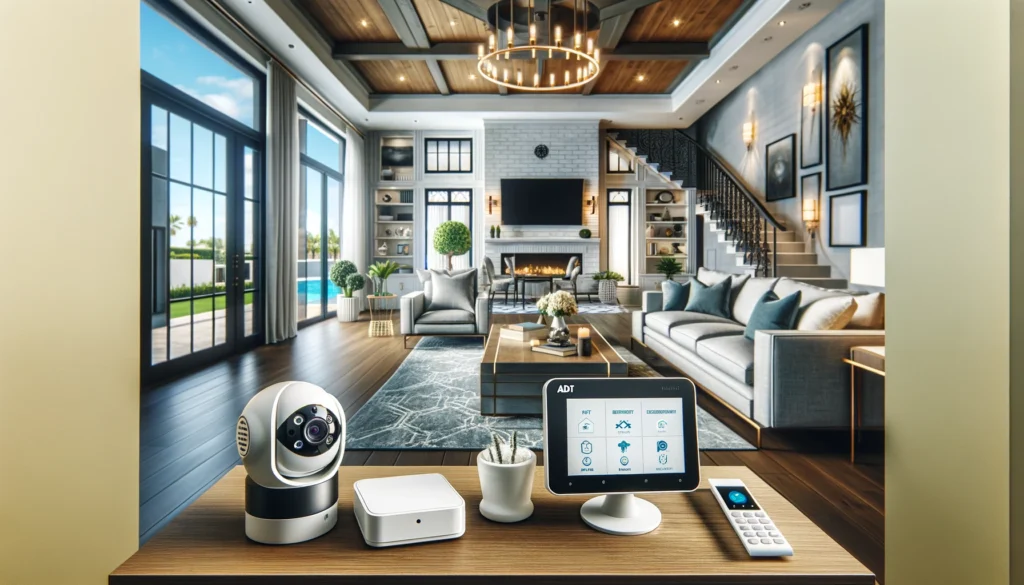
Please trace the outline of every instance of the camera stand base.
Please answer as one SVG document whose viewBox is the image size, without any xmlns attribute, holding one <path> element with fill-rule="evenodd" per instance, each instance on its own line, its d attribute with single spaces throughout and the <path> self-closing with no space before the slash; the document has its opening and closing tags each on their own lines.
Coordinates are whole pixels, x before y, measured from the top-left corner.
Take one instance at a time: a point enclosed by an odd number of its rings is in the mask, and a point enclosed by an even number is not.
<svg viewBox="0 0 1024 585">
<path fill-rule="evenodd" d="M 584 503 L 581 509 L 580 514 L 585 523 L 596 530 L 615 535 L 638 535 L 648 533 L 657 528 L 660 524 L 662 516 L 657 506 L 632 494 L 610 494 L 593 498 Z"/>
<path fill-rule="evenodd" d="M 246 512 L 245 521 L 245 531 L 248 538 L 258 543 L 278 545 L 298 543 L 314 539 L 327 533 L 336 525 L 338 517 L 338 508 L 335 504 L 327 509 L 312 515 L 300 518 L 278 519 L 258 518 Z"/>
</svg>

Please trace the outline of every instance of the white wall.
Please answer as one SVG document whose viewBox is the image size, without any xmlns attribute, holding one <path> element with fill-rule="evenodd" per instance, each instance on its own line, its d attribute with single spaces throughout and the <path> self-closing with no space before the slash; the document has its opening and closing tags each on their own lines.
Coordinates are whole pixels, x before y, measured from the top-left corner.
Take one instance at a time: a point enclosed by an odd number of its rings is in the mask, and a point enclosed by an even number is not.
<svg viewBox="0 0 1024 585">
<path fill-rule="evenodd" d="M 884 176 L 885 142 L 884 137 L 885 27 L 884 0 L 848 0 L 740 86 L 698 121 L 700 140 L 729 163 L 763 197 L 765 186 L 765 146 L 794 132 L 797 136 L 797 197 L 766 204 L 773 214 L 784 218 L 787 226 L 805 234 L 801 216 L 800 177 L 824 171 L 824 164 L 800 170 L 799 161 L 802 87 L 810 80 L 810 72 L 817 66 L 824 73 L 826 48 L 866 22 L 869 40 L 867 116 L 868 144 L 868 181 L 866 185 L 827 192 L 822 175 L 821 230 L 813 251 L 818 252 L 820 264 L 832 264 L 832 277 L 849 279 L 849 249 L 828 247 L 828 195 L 863 190 L 867 191 L 867 247 L 885 247 L 885 191 Z M 742 141 L 742 125 L 752 119 L 756 122 L 756 142 L 749 152 Z"/>
<path fill-rule="evenodd" d="M 0 2 L 0 50 L 5 91 L 0 92 L 0 166 L 0 196 L 5 222 L 0 234 L 0 269 L 5 285 L 0 287 L 0 318 L 4 331 L 0 345 L 0 584 L 106 585 L 107 575 L 136 550 L 138 544 L 140 312 L 140 132 L 139 0 L 74 1 L 51 2 Z M 58 268 L 38 258 L 71 258 Z"/>
</svg>

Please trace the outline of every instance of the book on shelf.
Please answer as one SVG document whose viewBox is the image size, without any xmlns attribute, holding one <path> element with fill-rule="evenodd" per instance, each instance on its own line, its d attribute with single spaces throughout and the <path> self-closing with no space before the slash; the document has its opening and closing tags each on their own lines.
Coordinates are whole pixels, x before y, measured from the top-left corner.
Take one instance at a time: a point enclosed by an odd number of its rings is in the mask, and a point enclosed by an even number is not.
<svg viewBox="0 0 1024 585">
<path fill-rule="evenodd" d="M 505 327 L 509 329 L 515 331 L 526 331 L 531 330 L 546 329 L 546 325 L 534 322 L 520 322 L 522 323 L 510 324 Z"/>
<path fill-rule="evenodd" d="M 507 339 L 520 342 L 528 342 L 535 339 L 546 339 L 548 335 L 548 329 L 543 327 L 521 331 L 519 331 L 506 327 L 502 327 L 500 331 L 500 335 L 502 339 Z"/>
<path fill-rule="evenodd" d="M 568 357 L 577 355 L 577 347 L 574 345 L 564 346 L 558 346 L 550 344 L 543 344 L 536 346 L 532 346 L 531 350 L 535 352 L 543 353 L 560 357 Z"/>
</svg>

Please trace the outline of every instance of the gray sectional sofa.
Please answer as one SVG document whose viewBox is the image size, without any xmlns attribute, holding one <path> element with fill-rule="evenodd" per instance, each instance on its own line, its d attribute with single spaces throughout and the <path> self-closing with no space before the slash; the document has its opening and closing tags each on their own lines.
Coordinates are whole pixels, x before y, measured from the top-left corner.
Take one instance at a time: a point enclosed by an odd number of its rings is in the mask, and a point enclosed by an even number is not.
<svg viewBox="0 0 1024 585">
<path fill-rule="evenodd" d="M 662 308 L 663 294 L 657 290 L 644 292 L 642 310 L 633 312 L 632 337 L 656 353 L 705 390 L 761 427 L 790 428 L 848 428 L 850 423 L 850 369 L 842 360 L 849 356 L 850 347 L 884 345 L 884 295 L 877 293 L 862 296 L 853 318 L 839 330 L 757 330 L 752 341 L 744 336 L 744 330 L 757 301 L 767 290 L 774 290 L 781 298 L 800 290 L 802 299 L 798 319 L 815 302 L 846 302 L 835 297 L 852 297 L 855 303 L 859 294 L 846 291 L 824 289 L 786 278 L 752 278 L 701 269 L 696 278 L 709 286 L 731 277 L 731 306 L 733 319 L 677 310 L 667 311 Z"/>
</svg>

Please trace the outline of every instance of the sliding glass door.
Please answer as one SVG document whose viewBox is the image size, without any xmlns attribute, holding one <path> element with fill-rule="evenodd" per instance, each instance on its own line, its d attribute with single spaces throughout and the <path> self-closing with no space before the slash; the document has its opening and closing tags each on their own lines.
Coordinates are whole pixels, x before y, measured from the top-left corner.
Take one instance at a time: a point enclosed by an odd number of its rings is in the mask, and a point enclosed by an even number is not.
<svg viewBox="0 0 1024 585">
<path fill-rule="evenodd" d="M 341 251 L 341 221 L 344 157 L 344 141 L 335 133 L 303 111 L 300 111 L 301 164 L 298 245 L 298 321 L 306 325 L 326 318 L 336 313 L 336 299 L 340 291 L 329 279 L 330 268 L 339 260 Z"/>
</svg>

